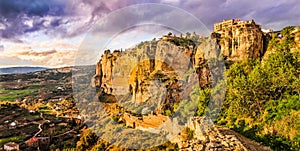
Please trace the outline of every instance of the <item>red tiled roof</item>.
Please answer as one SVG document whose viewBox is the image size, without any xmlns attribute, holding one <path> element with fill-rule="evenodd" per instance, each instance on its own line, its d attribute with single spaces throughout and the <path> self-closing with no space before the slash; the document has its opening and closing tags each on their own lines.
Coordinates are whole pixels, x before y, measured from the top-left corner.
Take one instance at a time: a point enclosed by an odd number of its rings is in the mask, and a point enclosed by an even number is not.
<svg viewBox="0 0 300 151">
<path fill-rule="evenodd" d="M 39 140 L 35 137 L 30 138 L 27 142 L 32 143 L 37 142 Z"/>
</svg>

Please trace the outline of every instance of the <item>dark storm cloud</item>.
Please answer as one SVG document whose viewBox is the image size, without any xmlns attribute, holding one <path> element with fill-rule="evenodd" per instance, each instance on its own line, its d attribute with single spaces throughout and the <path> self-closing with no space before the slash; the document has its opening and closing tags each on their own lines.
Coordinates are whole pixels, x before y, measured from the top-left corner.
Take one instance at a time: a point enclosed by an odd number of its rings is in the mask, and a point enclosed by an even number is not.
<svg viewBox="0 0 300 151">
<path fill-rule="evenodd" d="M 154 3 L 162 3 L 177 7 L 189 12 L 198 18 L 200 21 L 204 23 L 209 30 L 213 30 L 213 24 L 221 21 L 225 19 L 230 19 L 239 18 L 242 20 L 249 20 L 253 19 L 259 24 L 263 25 L 263 28 L 272 28 L 278 30 L 288 25 L 299 25 L 300 19 L 300 11 L 297 10 L 300 9 L 300 3 L 296 0 L 284 1 L 286 0 L 255 0 L 251 1 L 247 0 L 180 0 L 176 1 L 166 0 L 160 0 L 150 1 L 145 0 L 141 1 L 132 1 L 119 6 L 141 3 L 145 3 L 149 2 Z M 116 28 L 125 26 L 121 24 L 129 24 L 135 21 L 130 18 L 131 14 L 124 14 L 124 17 L 116 19 L 114 24 L 112 24 L 111 28 Z M 148 8 L 150 9 L 148 13 L 152 14 L 148 16 L 148 20 L 155 20 L 155 18 L 159 18 L 161 16 L 166 16 L 164 10 L 158 10 L 154 8 Z M 177 24 L 183 22 L 174 18 L 170 18 L 166 17 L 165 19 L 171 24 Z"/>
<path fill-rule="evenodd" d="M 56 17 L 58 18 L 67 15 L 64 11 L 66 4 L 57 0 L 0 0 L 0 23 L 4 28 L 0 29 L 0 37 L 5 39 L 16 40 L 18 39 L 18 36 L 31 32 L 37 31 L 43 29 L 52 28 L 58 26 L 59 19 L 51 20 L 49 26 L 46 26 L 44 17 L 49 16 Z M 30 21 L 32 25 L 26 24 L 26 21 Z"/>
<path fill-rule="evenodd" d="M 28 33 L 39 31 L 44 31 L 45 33 L 53 36 L 72 37 L 85 33 L 102 17 L 118 9 L 135 4 L 148 3 L 162 3 L 181 8 L 189 12 L 198 18 L 211 30 L 215 22 L 221 21 L 224 19 L 241 18 L 243 20 L 253 19 L 257 22 L 267 27 L 279 29 L 290 24 L 295 25 L 299 24 L 300 8 L 300 3 L 296 0 L 275 0 L 251 0 L 253 1 L 245 0 L 170 0 L 99 0 L 21 0 L 0 0 L 0 38 L 19 41 L 20 37 Z M 125 18 L 120 18 L 112 28 L 114 28 L 120 24 L 125 24 L 131 21 L 129 17 Z M 153 18 L 150 17 L 149 20 L 159 17 L 163 12 L 155 10 L 148 12 L 152 14 Z M 176 19 L 164 18 L 173 24 L 176 24 Z M 181 21 L 177 21 L 179 24 Z"/>
<path fill-rule="evenodd" d="M 26 14 L 29 16 L 36 16 L 55 15 L 60 15 L 64 13 L 63 9 L 65 4 L 62 3 L 58 1 L 52 0 L 0 0 L 0 12 L 2 16 L 7 17 L 12 17 L 16 16 L 20 14 Z"/>
<path fill-rule="evenodd" d="M 115 9 L 127 6 L 131 4 L 137 3 L 137 1 L 125 0 L 112 0 L 108 1 L 98 0 L 67 0 L 63 1 L 59 0 L 0 0 L 0 27 L 5 27 L 0 29 L 0 37 L 6 39 L 14 41 L 19 41 L 20 37 L 28 33 L 43 30 L 47 34 L 55 36 L 59 35 L 63 37 L 71 37 L 82 34 L 88 30 L 93 24 L 99 18 Z M 31 22 L 31 25 L 28 24 L 28 21 Z M 87 21 L 84 19 L 90 19 Z M 68 26 L 63 26 L 69 24 Z M 68 29 L 71 28 L 72 30 Z"/>
<path fill-rule="evenodd" d="M 105 34 L 109 35 L 116 34 L 115 31 L 122 31 L 132 27 L 132 26 L 136 26 L 148 24 L 153 24 L 153 26 L 164 26 L 171 29 L 174 27 L 183 32 L 187 32 L 188 29 L 193 30 L 198 28 L 194 26 L 199 25 L 199 24 L 190 14 L 183 10 L 176 7 L 163 5 L 159 4 L 150 4 L 144 4 L 136 5 L 128 7 L 115 11 L 104 18 L 100 20 L 95 25 L 94 32 L 99 32 L 99 34 Z M 148 32 L 154 32 L 153 30 Z M 188 32 L 193 32 L 192 30 Z"/>
</svg>

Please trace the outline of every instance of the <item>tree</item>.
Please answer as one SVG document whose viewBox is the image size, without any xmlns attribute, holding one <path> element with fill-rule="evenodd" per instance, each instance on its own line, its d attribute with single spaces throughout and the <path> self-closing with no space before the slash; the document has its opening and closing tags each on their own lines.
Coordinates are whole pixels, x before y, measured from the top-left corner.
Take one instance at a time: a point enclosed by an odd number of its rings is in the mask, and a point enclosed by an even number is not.
<svg viewBox="0 0 300 151">
<path fill-rule="evenodd" d="M 191 33 L 187 32 L 186 34 L 186 38 L 190 38 L 191 37 Z"/>
<path fill-rule="evenodd" d="M 184 129 L 183 130 L 182 134 L 181 134 L 185 141 L 186 140 L 192 140 L 194 137 L 194 131 L 187 127 Z"/>
<path fill-rule="evenodd" d="M 79 150 L 86 150 L 90 148 L 97 142 L 98 138 L 96 134 L 92 132 L 92 130 L 85 127 L 81 130 L 81 135 L 80 139 L 77 143 L 76 149 Z"/>
</svg>

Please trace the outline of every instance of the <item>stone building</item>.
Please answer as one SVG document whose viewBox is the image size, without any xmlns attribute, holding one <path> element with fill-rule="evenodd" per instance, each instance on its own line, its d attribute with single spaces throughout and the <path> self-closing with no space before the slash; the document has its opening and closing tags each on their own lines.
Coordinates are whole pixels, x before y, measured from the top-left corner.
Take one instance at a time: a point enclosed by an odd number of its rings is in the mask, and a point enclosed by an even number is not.
<svg viewBox="0 0 300 151">
<path fill-rule="evenodd" d="M 240 19 L 231 19 L 229 20 L 223 20 L 222 22 L 216 23 L 214 25 L 214 32 L 218 33 L 223 31 L 223 30 L 231 27 L 236 24 L 240 22 Z"/>
<path fill-rule="evenodd" d="M 233 19 L 231 20 L 226 20 L 222 22 L 218 23 L 217 22 L 214 26 L 213 38 L 216 38 L 219 43 L 221 50 L 221 54 L 229 61 L 235 61 L 247 59 L 252 58 L 250 59 L 255 59 L 259 58 L 263 55 L 264 51 L 263 44 L 264 44 L 263 39 L 263 33 L 261 27 L 261 25 L 256 24 L 253 20 L 245 21 L 241 21 L 238 19 Z"/>
</svg>

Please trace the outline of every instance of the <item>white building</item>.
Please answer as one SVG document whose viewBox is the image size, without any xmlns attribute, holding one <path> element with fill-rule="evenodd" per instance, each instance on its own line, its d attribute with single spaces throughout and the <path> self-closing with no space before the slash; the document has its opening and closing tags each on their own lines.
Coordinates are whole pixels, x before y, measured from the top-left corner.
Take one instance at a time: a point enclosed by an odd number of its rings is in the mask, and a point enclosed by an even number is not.
<svg viewBox="0 0 300 151">
<path fill-rule="evenodd" d="M 16 122 L 12 122 L 10 125 L 11 127 L 15 127 L 17 125 Z"/>
<path fill-rule="evenodd" d="M 269 28 L 265 29 L 262 29 L 262 32 L 267 33 L 273 32 L 273 30 Z"/>
<path fill-rule="evenodd" d="M 6 143 L 4 146 L 4 150 L 6 151 L 19 150 L 19 144 L 17 144 L 13 142 L 9 142 L 10 143 Z"/>
</svg>

